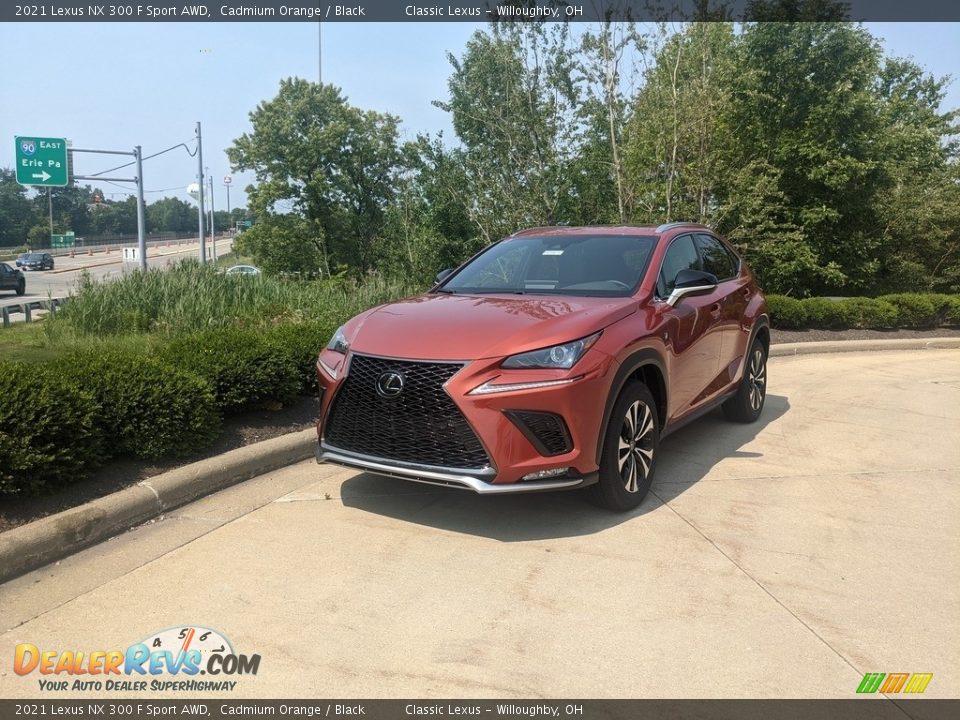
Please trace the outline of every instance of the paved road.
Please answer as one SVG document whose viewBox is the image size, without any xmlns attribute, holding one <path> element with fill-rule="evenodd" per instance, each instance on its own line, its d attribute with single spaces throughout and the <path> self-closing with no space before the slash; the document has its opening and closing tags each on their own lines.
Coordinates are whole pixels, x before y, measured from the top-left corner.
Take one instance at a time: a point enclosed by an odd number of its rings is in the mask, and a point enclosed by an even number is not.
<svg viewBox="0 0 960 720">
<path fill-rule="evenodd" d="M 933 672 L 926 697 L 957 697 L 960 688 L 960 351 L 930 350 L 775 358 L 770 364 L 770 396 L 760 423 L 742 427 L 711 415 L 665 440 L 653 493 L 637 512 L 621 516 L 592 509 L 573 494 L 483 498 L 461 491 L 431 488 L 305 462 L 236 486 L 52 566 L 0 586 L 0 697 L 37 696 L 37 679 L 14 676 L 10 662 L 16 642 L 86 650 L 123 648 L 158 629 L 190 623 L 211 625 L 231 637 L 238 651 L 262 655 L 260 674 L 242 678 L 233 697 L 331 696 L 470 697 L 853 697 L 864 672 Z"/>
<path fill-rule="evenodd" d="M 31 300 L 44 300 L 51 296 L 65 296 L 71 293 L 83 269 L 87 269 L 93 278 L 103 280 L 122 275 L 125 271 L 121 250 L 118 249 L 109 254 L 100 252 L 93 255 L 78 254 L 73 258 L 66 256 L 55 258 L 55 271 L 25 271 L 27 291 L 24 296 L 17 296 L 13 291 L 0 293 L 0 306 L 17 304 Z M 156 247 L 148 248 L 148 267 L 165 267 L 170 262 L 188 257 L 196 257 L 199 253 L 199 245 L 195 242 L 167 247 Z M 219 255 L 229 251 L 232 246 L 232 240 L 218 238 L 217 249 Z"/>
</svg>

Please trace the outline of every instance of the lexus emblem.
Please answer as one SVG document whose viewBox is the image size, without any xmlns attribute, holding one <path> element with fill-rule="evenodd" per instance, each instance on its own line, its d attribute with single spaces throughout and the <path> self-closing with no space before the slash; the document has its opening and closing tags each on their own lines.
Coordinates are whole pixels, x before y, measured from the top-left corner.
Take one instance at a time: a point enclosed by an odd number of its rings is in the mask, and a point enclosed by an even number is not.
<svg viewBox="0 0 960 720">
<path fill-rule="evenodd" d="M 404 384 L 404 378 L 400 373 L 389 371 L 381 374 L 377 380 L 376 386 L 377 392 L 381 397 L 390 399 L 395 398 L 400 395 L 403 390 Z"/>
</svg>

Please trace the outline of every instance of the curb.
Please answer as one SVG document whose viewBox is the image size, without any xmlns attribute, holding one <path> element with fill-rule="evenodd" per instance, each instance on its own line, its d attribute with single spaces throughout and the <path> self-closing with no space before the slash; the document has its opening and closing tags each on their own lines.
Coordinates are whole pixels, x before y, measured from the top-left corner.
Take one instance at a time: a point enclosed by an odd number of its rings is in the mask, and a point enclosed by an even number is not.
<svg viewBox="0 0 960 720">
<path fill-rule="evenodd" d="M 242 481 L 312 457 L 316 440 L 316 430 L 311 428 L 243 447 L 172 470 L 75 508 L 43 518 L 0 534 L 0 583 L 57 560 L 122 532 L 136 525 L 198 498 Z"/>
<path fill-rule="evenodd" d="M 960 348 L 960 337 L 943 337 L 939 338 L 917 338 L 878 340 L 851 340 L 806 342 L 771 344 L 768 357 L 780 357 L 798 355 L 894 350 L 947 349 Z"/>
</svg>

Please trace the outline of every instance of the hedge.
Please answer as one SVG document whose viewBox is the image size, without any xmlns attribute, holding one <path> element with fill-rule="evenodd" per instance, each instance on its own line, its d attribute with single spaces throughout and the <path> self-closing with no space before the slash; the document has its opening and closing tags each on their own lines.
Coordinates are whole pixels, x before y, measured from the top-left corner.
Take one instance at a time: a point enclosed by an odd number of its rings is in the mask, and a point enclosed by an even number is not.
<svg viewBox="0 0 960 720">
<path fill-rule="evenodd" d="M 105 348 L 72 351 L 57 362 L 58 371 L 94 396 L 98 406 L 99 425 L 109 442 L 108 451 L 114 455 L 125 454 L 150 459 L 172 456 L 186 456 L 208 447 L 219 434 L 220 416 L 210 386 L 199 377 L 149 356 L 117 348 Z"/>
<path fill-rule="evenodd" d="M 97 404 L 91 393 L 83 391 L 48 367 L 18 362 L 0 361 L 0 491 L 0 495 L 33 494 L 83 478 L 100 460 L 104 441 L 97 418 Z"/>
<path fill-rule="evenodd" d="M 874 298 L 856 297 L 833 300 L 826 298 L 814 298 L 798 299 L 777 295 L 771 295 L 767 297 L 773 327 L 780 329 L 875 329 L 879 330 L 898 328 L 921 329 L 960 325 L 960 295 L 901 293 Z"/>
<path fill-rule="evenodd" d="M 304 321 L 304 322 L 280 324 L 268 329 L 264 335 L 265 342 L 279 349 L 295 364 L 299 385 L 299 392 L 304 395 L 318 393 L 316 370 L 317 358 L 321 350 L 329 341 L 336 329 L 336 324 L 322 321 Z"/>
<path fill-rule="evenodd" d="M 290 356 L 288 348 L 268 342 L 266 332 L 254 329 L 218 328 L 176 337 L 160 349 L 161 358 L 170 364 L 196 374 L 209 383 L 219 407 L 228 413 L 274 401 L 287 402 L 296 396 L 301 386 L 296 359 Z"/>
</svg>

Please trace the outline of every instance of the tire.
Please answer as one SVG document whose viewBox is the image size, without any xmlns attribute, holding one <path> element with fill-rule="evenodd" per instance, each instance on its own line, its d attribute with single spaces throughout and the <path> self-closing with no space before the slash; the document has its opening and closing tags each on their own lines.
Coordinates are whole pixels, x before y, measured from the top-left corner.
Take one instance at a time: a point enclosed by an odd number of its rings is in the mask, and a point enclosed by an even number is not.
<svg viewBox="0 0 960 720">
<path fill-rule="evenodd" d="M 16 293 L 19 297 L 25 294 L 25 282 L 21 280 L 18 284 L 16 288 Z"/>
<path fill-rule="evenodd" d="M 632 381 L 623 388 L 614 406 L 604 436 L 598 483 L 586 489 L 587 495 L 591 502 L 606 509 L 622 512 L 638 507 L 649 490 L 655 473 L 660 434 L 659 419 L 656 403 L 647 387 L 642 382 Z"/>
<path fill-rule="evenodd" d="M 747 357 L 743 375 L 736 393 L 721 406 L 727 418 L 735 422 L 750 423 L 756 421 L 762 412 L 765 400 L 767 384 L 767 351 L 764 344 L 757 338 L 751 347 L 750 353 Z"/>
</svg>

